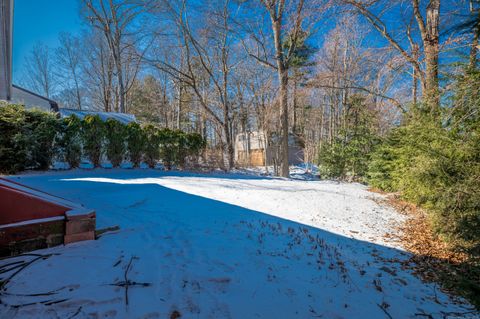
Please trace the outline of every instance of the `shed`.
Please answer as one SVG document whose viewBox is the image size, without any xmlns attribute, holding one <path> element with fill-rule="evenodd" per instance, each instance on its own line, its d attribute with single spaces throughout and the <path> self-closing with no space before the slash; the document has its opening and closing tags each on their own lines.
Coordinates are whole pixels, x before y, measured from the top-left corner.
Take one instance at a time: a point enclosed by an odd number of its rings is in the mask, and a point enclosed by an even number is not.
<svg viewBox="0 0 480 319">
<path fill-rule="evenodd" d="M 258 166 L 273 165 L 278 153 L 278 148 L 277 143 L 278 139 L 276 135 L 270 135 L 267 140 L 266 134 L 262 131 L 254 131 L 250 132 L 237 134 L 235 141 L 235 159 L 237 164 L 241 166 Z M 289 165 L 297 165 L 304 162 L 304 146 L 302 139 L 293 133 L 289 133 Z"/>
</svg>

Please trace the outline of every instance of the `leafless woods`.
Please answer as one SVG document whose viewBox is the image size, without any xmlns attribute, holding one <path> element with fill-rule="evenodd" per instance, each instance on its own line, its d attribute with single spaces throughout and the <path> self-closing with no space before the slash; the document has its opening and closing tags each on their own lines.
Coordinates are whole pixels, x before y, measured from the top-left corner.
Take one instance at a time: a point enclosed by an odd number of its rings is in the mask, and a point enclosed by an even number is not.
<svg viewBox="0 0 480 319">
<path fill-rule="evenodd" d="M 39 93 L 58 100 L 64 107 L 133 113 L 141 120 L 155 123 L 160 126 L 201 133 L 208 141 L 209 149 L 220 156 L 218 164 L 227 169 L 235 167 L 235 138 L 240 133 L 260 132 L 277 146 L 278 175 L 288 176 L 288 139 L 293 133 L 305 144 L 305 161 L 314 161 L 322 145 L 331 143 L 348 123 L 353 103 L 361 98 L 363 107 L 369 115 L 378 134 L 385 134 L 391 126 L 399 122 L 411 103 L 425 102 L 432 113 L 438 112 L 442 87 L 440 64 L 444 63 L 446 72 L 455 72 L 454 62 L 462 59 L 463 51 L 476 66 L 478 46 L 478 31 L 471 33 L 458 31 L 454 16 L 479 15 L 477 1 L 417 0 L 397 1 L 375 0 L 199 0 L 79 0 L 84 32 L 80 34 L 61 34 L 58 48 L 49 48 L 39 43 L 26 58 L 24 84 Z"/>
</svg>

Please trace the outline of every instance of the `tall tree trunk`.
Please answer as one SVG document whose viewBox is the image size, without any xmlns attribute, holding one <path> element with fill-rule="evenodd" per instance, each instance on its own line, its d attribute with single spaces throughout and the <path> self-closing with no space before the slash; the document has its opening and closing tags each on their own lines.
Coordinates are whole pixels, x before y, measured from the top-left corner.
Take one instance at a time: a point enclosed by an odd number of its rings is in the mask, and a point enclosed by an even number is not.
<svg viewBox="0 0 480 319">
<path fill-rule="evenodd" d="M 226 165 L 227 165 L 226 169 L 229 170 L 233 168 L 234 166 L 234 149 L 231 134 L 230 128 L 227 122 L 223 126 L 225 138 L 225 145 L 224 149 L 226 160 Z"/>
<path fill-rule="evenodd" d="M 417 69 L 413 65 L 412 67 L 412 101 L 414 105 L 416 105 L 418 101 L 418 85 L 420 74 L 419 74 Z M 418 60 L 419 50 L 418 44 L 412 42 L 412 55 L 414 59 Z"/>
<path fill-rule="evenodd" d="M 288 145 L 289 133 L 288 94 L 288 84 L 289 76 L 288 71 L 290 63 L 297 44 L 300 39 L 300 34 L 302 29 L 304 0 L 300 0 L 295 4 L 291 1 L 288 6 L 292 4 L 294 8 L 296 7 L 289 36 L 292 36 L 290 48 L 284 51 L 282 33 L 283 21 L 289 19 L 283 17 L 287 13 L 286 4 L 286 0 L 260 0 L 268 12 L 270 17 L 274 43 L 275 58 L 275 62 L 271 63 L 260 57 L 256 57 L 257 60 L 270 67 L 276 69 L 279 85 L 280 121 L 281 140 L 278 149 L 278 158 L 280 166 L 279 175 L 283 177 L 289 177 L 289 152 Z M 255 56 L 250 53 L 251 56 Z"/>
<path fill-rule="evenodd" d="M 182 103 L 182 85 L 180 81 L 179 80 L 178 87 L 178 100 L 176 116 L 176 127 L 177 129 L 181 129 L 181 121 Z"/>
<path fill-rule="evenodd" d="M 476 69 L 477 67 L 477 57 L 479 45 L 480 27 L 480 9 L 477 9 L 478 13 L 477 11 L 476 23 L 473 30 L 473 39 L 471 45 L 470 51 L 469 68 L 472 69 Z M 470 0 L 470 11 L 471 13 L 475 13 L 475 9 L 474 7 L 473 0 Z"/>
<path fill-rule="evenodd" d="M 418 88 L 418 78 L 416 72 L 416 71 L 413 67 L 412 74 L 412 101 L 415 106 L 417 104 Z"/>
<path fill-rule="evenodd" d="M 469 67 L 472 69 L 475 69 L 477 65 L 477 58 L 479 43 L 479 39 L 480 27 L 478 26 L 477 26 L 475 31 L 471 46 L 470 53 Z"/>
<path fill-rule="evenodd" d="M 318 149 L 321 153 L 322 149 L 324 138 L 324 130 L 325 124 L 324 126 L 325 108 L 325 96 L 324 98 L 320 108 L 321 114 L 320 120 L 319 123 L 319 130 Z"/>
<path fill-rule="evenodd" d="M 78 81 L 79 80 L 75 79 L 76 92 L 77 106 L 79 110 L 82 110 L 81 95 L 79 86 Z"/>
<path fill-rule="evenodd" d="M 296 72 L 295 73 L 293 79 L 293 85 L 292 100 L 293 104 L 292 108 L 293 116 L 292 122 L 293 120 L 292 130 L 295 135 L 298 131 L 298 125 L 297 109 L 297 92 L 298 80 Z"/>
<path fill-rule="evenodd" d="M 119 105 L 119 111 L 120 113 L 124 113 L 126 112 L 125 103 L 125 88 L 124 84 L 123 73 L 120 59 L 119 58 L 116 62 L 117 75 L 118 81 L 118 85 Z"/>
<path fill-rule="evenodd" d="M 281 113 L 280 117 L 281 125 L 281 132 L 282 136 L 280 146 L 280 176 L 285 177 L 289 177 L 289 158 L 288 141 L 289 137 L 288 122 L 288 70 L 279 70 L 279 76 L 281 80 L 280 89 L 280 93 Z"/>
<path fill-rule="evenodd" d="M 425 56 L 426 75 L 425 82 L 425 98 L 432 114 L 437 114 L 440 106 L 439 81 L 438 75 L 439 59 L 439 22 L 440 0 L 431 0 L 427 8 L 425 31 L 423 37 Z"/>
<path fill-rule="evenodd" d="M 230 105 L 228 101 L 227 80 L 226 73 L 224 73 L 224 88 L 223 95 L 224 93 L 223 99 L 224 103 L 223 112 L 224 121 L 223 122 L 223 127 L 225 136 L 226 150 L 225 148 L 226 154 L 227 169 L 230 170 L 234 167 L 234 156 L 233 135 L 232 137 L 233 130 L 231 126 L 230 111 Z"/>
<path fill-rule="evenodd" d="M 277 17 L 276 19 L 272 18 L 272 23 L 275 47 L 278 79 L 280 86 L 279 90 L 280 100 L 280 122 L 281 140 L 279 144 L 279 154 L 280 168 L 279 175 L 283 177 L 289 177 L 289 168 L 288 157 L 289 159 L 288 148 L 288 70 L 285 64 L 283 50 L 282 46 L 281 31 L 282 22 L 281 17 Z"/>
</svg>

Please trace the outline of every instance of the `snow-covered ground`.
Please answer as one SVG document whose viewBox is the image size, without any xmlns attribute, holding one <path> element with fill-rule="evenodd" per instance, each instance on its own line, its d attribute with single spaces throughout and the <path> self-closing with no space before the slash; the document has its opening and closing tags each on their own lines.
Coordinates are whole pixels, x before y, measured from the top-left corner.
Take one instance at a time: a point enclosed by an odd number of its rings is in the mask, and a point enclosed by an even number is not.
<svg viewBox="0 0 480 319">
<path fill-rule="evenodd" d="M 404 217 L 390 208 L 379 205 L 373 198 L 381 196 L 370 192 L 362 185 L 320 181 L 280 179 L 242 174 L 211 174 L 207 175 L 149 170 L 77 170 L 13 176 L 15 180 L 83 204 L 97 211 L 97 228 L 120 225 L 120 231 L 105 234 L 98 240 L 38 251 L 43 254 L 55 254 L 47 259 L 36 261 L 13 278 L 0 294 L 0 318 L 180 318 L 384 318 L 475 318 L 468 305 L 454 303 L 434 285 L 423 283 L 397 262 L 409 257 L 397 243 L 383 236 L 394 231 Z M 0 266 L 13 262 L 18 259 L 0 260 Z M 0 274 L 5 279 L 9 272 Z"/>
</svg>

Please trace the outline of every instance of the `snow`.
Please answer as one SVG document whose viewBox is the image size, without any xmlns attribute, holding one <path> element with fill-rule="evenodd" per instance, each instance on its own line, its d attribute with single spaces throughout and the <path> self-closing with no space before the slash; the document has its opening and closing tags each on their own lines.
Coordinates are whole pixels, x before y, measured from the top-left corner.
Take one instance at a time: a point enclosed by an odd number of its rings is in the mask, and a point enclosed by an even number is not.
<svg viewBox="0 0 480 319">
<path fill-rule="evenodd" d="M 135 115 L 131 114 L 111 112 L 100 112 L 94 111 L 78 110 L 72 109 L 60 108 L 59 113 L 62 118 L 68 117 L 74 115 L 81 119 L 82 119 L 88 115 L 98 115 L 104 122 L 111 118 L 116 120 L 124 124 L 128 124 L 131 122 L 136 122 L 136 118 Z"/>
<path fill-rule="evenodd" d="M 70 165 L 68 163 L 60 161 L 54 161 L 51 166 L 52 171 L 53 170 L 68 170 L 70 169 Z M 83 159 L 85 160 L 82 160 L 79 166 L 82 169 L 94 169 L 94 165 L 89 160 Z M 121 163 L 120 167 L 124 169 L 132 169 L 134 165 L 131 162 L 125 161 Z M 108 161 L 103 161 L 100 166 L 104 169 L 109 169 L 113 168 L 113 165 Z M 143 162 L 139 164 L 139 168 L 143 169 L 147 169 L 149 165 Z M 164 169 L 164 166 L 160 163 L 156 164 L 155 169 Z"/>
<path fill-rule="evenodd" d="M 454 318 L 446 313 L 466 313 L 472 306 L 451 299 L 432 284 L 424 283 L 402 267 L 398 261 L 409 257 L 398 243 L 385 237 L 385 233 L 393 233 L 404 217 L 391 208 L 377 204 L 381 195 L 369 192 L 364 185 L 315 180 L 298 171 L 298 179 L 283 179 L 238 172 L 234 174 L 170 172 L 146 169 L 97 169 L 52 172 L 12 176 L 13 180 L 71 200 L 97 211 L 97 228 L 119 225 L 120 231 L 104 234 L 100 239 L 37 251 L 43 254 L 54 254 L 27 267 L 12 279 L 1 294 L 0 318 L 132 318 L 170 318 L 175 310 L 185 318 L 389 318 L 417 318 L 428 314 L 435 318 Z M 149 284 L 129 286 L 127 294 L 124 281 Z M 12 260 L 29 259 L 34 257 L 20 257 Z M 464 318 L 477 318 L 472 313 Z M 0 277 L 4 278 L 10 273 L 2 273 Z"/>
<path fill-rule="evenodd" d="M 42 218 L 30 220 L 19 222 L 7 224 L 0 225 L 0 230 L 3 229 L 14 227 L 22 226 L 40 223 L 46 223 L 54 221 L 63 220 L 66 218 L 63 216 L 56 216 L 54 217 Z"/>
</svg>

